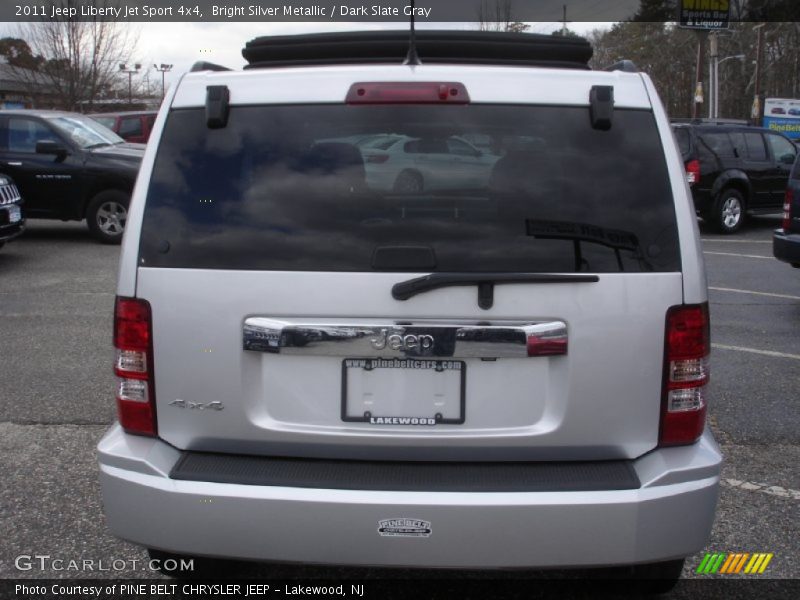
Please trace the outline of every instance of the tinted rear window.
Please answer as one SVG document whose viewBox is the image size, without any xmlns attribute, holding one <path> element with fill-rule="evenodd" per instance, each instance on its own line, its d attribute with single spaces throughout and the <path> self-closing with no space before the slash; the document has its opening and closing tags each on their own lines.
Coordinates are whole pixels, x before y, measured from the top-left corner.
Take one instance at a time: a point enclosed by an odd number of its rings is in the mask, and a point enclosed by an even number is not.
<svg viewBox="0 0 800 600">
<path fill-rule="evenodd" d="M 727 132 L 715 132 L 711 133 L 703 133 L 700 135 L 701 143 L 705 145 L 716 155 L 720 157 L 735 157 L 734 148 Z"/>
<path fill-rule="evenodd" d="M 227 128 L 207 129 L 203 109 L 174 110 L 168 117 L 149 188 L 140 245 L 140 265 L 154 267 L 328 271 L 415 270 L 461 272 L 559 272 L 678 271 L 680 266 L 674 208 L 660 140 L 651 112 L 616 109 L 611 131 L 592 130 L 587 108 L 479 105 L 457 106 L 366 106 L 320 105 L 232 107 Z M 397 143 L 358 144 L 369 137 L 397 139 Z M 467 140 L 481 140 L 480 149 Z"/>
<path fill-rule="evenodd" d="M 743 133 L 744 138 L 748 153 L 748 157 L 752 160 L 767 160 L 767 154 L 762 135 L 759 133 Z"/>
<path fill-rule="evenodd" d="M 678 145 L 679 151 L 684 158 L 689 154 L 691 147 L 690 134 L 687 128 L 683 127 L 673 129 Z"/>
</svg>

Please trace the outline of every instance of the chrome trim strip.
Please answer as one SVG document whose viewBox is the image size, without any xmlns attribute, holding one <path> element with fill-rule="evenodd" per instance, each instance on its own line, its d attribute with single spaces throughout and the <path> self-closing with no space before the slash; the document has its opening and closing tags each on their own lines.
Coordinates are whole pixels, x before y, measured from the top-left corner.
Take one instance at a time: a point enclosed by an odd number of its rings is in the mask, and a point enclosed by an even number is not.
<svg viewBox="0 0 800 600">
<path fill-rule="evenodd" d="M 518 358 L 532 356 L 566 355 L 568 336 L 566 323 L 558 320 L 543 322 L 492 325 L 437 322 L 345 324 L 293 322 L 262 317 L 250 317 L 245 320 L 243 330 L 243 349 L 247 351 L 289 355 L 337 356 L 348 357 L 444 357 L 467 358 Z"/>
</svg>

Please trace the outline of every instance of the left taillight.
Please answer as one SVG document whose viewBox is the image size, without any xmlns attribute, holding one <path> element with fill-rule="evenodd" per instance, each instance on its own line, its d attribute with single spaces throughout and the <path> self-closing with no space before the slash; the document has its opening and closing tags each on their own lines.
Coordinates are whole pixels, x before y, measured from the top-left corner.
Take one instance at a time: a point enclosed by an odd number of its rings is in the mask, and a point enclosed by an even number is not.
<svg viewBox="0 0 800 600">
<path fill-rule="evenodd" d="M 706 386 L 709 380 L 709 362 L 710 344 L 708 303 L 673 306 L 667 311 L 666 326 L 665 358 L 659 445 L 664 446 L 682 445 L 694 443 L 701 435 L 704 429 L 706 412 Z"/>
<path fill-rule="evenodd" d="M 133 298 L 117 297 L 115 305 L 114 328 L 114 342 L 115 352 L 114 371 L 117 379 L 116 390 L 116 399 L 120 424 L 126 432 L 141 435 L 155 436 L 157 432 L 155 410 L 154 378 L 152 360 L 152 325 L 151 308 L 147 301 Z"/>
<path fill-rule="evenodd" d="M 698 182 L 700 178 L 700 162 L 697 160 L 691 160 L 685 163 L 685 167 L 686 179 L 690 186 Z"/>
</svg>

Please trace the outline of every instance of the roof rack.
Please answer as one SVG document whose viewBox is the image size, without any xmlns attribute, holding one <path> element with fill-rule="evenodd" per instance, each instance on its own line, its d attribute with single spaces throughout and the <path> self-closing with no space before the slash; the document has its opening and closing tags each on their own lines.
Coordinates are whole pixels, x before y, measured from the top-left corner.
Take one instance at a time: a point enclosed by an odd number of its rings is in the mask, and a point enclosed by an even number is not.
<svg viewBox="0 0 800 600">
<path fill-rule="evenodd" d="M 193 64 L 189 72 L 210 71 L 231 71 L 232 69 L 224 66 L 213 63 L 202 61 L 198 61 Z"/>
<path fill-rule="evenodd" d="M 508 32 L 416 30 L 416 48 L 422 63 L 455 64 L 483 64 L 554 67 L 577 69 L 589 69 L 588 63 L 593 51 L 588 41 L 582 38 Z M 260 37 L 248 42 L 241 53 L 249 63 L 244 69 L 315 65 L 389 63 L 402 64 L 409 47 L 409 32 L 403 30 L 367 31 Z"/>
<path fill-rule="evenodd" d="M 622 60 L 602 69 L 605 71 L 621 71 L 629 73 L 638 73 L 639 70 L 633 61 L 629 60 Z"/>
</svg>

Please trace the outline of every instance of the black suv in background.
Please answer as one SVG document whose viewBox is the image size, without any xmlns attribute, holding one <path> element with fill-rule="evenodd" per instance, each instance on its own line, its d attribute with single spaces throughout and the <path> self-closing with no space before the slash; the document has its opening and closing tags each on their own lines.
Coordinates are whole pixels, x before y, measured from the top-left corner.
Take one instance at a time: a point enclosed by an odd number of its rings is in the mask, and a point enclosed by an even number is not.
<svg viewBox="0 0 800 600">
<path fill-rule="evenodd" d="M 800 156 L 795 162 L 785 193 L 783 209 L 783 218 L 781 228 L 776 230 L 773 235 L 773 254 L 779 260 L 790 263 L 794 268 L 800 268 Z"/>
<path fill-rule="evenodd" d="M 68 220 L 86 220 L 92 235 L 104 243 L 120 243 L 127 218 L 127 207 L 144 151 L 145 145 L 127 143 L 113 132 L 86 116 L 66 112 L 21 110 L 17 111 L 0 111 L 0 173 L 12 176 L 25 200 L 26 217 Z"/>
<path fill-rule="evenodd" d="M 722 233 L 735 233 L 741 226 L 747 214 L 781 212 L 788 178 L 797 154 L 797 147 L 784 135 L 767 129 L 726 123 L 697 121 L 689 123 L 673 123 L 673 128 L 682 156 L 697 212 L 708 223 Z"/>
</svg>

